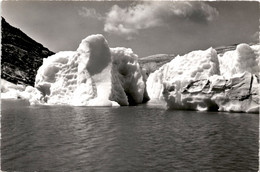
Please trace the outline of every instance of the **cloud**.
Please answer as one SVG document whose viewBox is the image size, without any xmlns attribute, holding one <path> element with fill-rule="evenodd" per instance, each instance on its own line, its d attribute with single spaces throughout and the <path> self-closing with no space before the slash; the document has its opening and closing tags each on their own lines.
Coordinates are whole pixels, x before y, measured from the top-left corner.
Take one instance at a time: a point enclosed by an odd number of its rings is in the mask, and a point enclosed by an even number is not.
<svg viewBox="0 0 260 172">
<path fill-rule="evenodd" d="M 96 19 L 101 20 L 102 20 L 105 18 L 93 8 L 82 7 L 79 11 L 78 9 L 78 14 L 83 17 L 87 17 Z"/>
<path fill-rule="evenodd" d="M 145 2 L 141 3 L 132 4 L 130 7 L 122 8 L 116 5 L 115 4 L 107 14 L 105 21 L 104 31 L 109 33 L 118 34 L 116 35 L 126 36 L 128 39 L 139 33 L 139 30 L 144 29 L 166 25 L 171 21 L 177 19 L 186 20 L 199 23 L 206 23 L 211 21 L 218 15 L 218 11 L 214 8 L 204 2 Z"/>
</svg>

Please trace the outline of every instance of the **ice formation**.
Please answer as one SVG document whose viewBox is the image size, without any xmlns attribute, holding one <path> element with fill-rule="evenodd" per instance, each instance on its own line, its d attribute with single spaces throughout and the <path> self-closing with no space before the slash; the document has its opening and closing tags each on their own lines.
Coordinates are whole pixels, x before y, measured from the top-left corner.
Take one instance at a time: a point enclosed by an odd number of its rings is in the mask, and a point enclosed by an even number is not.
<svg viewBox="0 0 260 172">
<path fill-rule="evenodd" d="M 111 48 L 112 66 L 112 82 L 113 80 L 112 89 L 111 100 L 118 102 L 123 105 L 134 104 L 138 104 L 148 100 L 149 99 L 148 95 L 146 91 L 146 78 L 147 80 L 145 73 L 140 67 L 138 61 L 137 62 L 138 57 L 137 55 L 133 53 L 131 49 L 122 47 L 119 47 L 115 48 Z M 122 91 L 123 95 L 124 96 L 120 96 L 122 95 L 117 93 Z"/>
<path fill-rule="evenodd" d="M 218 111 L 241 112 L 259 112 L 259 99 L 258 88 L 259 86 L 256 75 L 246 72 L 242 74 L 237 74 L 227 80 L 222 76 L 216 75 L 212 76 L 207 79 L 203 79 L 191 82 L 181 90 L 177 92 L 172 86 L 166 85 L 163 92 L 164 97 L 167 103 L 169 108 L 189 110 L 195 110 L 204 111 L 209 110 Z"/>
<path fill-rule="evenodd" d="M 191 52 L 182 56 L 176 56 L 171 62 L 167 63 L 151 74 L 147 79 L 146 72 L 141 69 L 138 62 L 138 57 L 131 49 L 121 47 L 113 48 L 109 48 L 107 41 L 102 35 L 92 35 L 82 40 L 76 51 L 68 51 L 60 52 L 43 60 L 43 64 L 39 69 L 35 81 L 35 87 L 16 85 L 1 79 L 1 98 L 18 98 L 29 99 L 31 104 L 63 104 L 79 106 L 108 106 L 131 105 L 142 103 L 151 99 L 151 104 L 165 104 L 160 101 L 165 101 L 168 108 L 179 109 L 198 110 L 202 111 L 207 110 L 229 111 L 242 112 L 259 112 L 259 68 L 260 62 L 259 58 L 260 50 L 260 45 L 255 45 L 239 44 L 234 51 L 230 51 L 226 52 L 222 55 L 217 55 L 216 49 L 210 48 L 204 51 L 200 50 Z"/>
<path fill-rule="evenodd" d="M 259 58 L 260 46 L 258 45 L 251 46 L 251 47 L 247 44 L 239 44 L 234 51 L 229 51 L 223 54 L 223 56 L 219 55 L 220 71 L 221 75 L 227 78 L 229 78 L 233 75 L 238 73 L 242 73 L 246 71 L 251 73 L 254 74 L 259 74 Z"/>
<path fill-rule="evenodd" d="M 188 83 L 193 80 L 204 79 L 208 78 L 210 76 L 219 74 L 219 67 L 217 55 L 216 51 L 212 47 L 204 51 L 200 50 L 191 52 L 183 56 L 179 56 L 175 57 L 172 61 L 164 65 L 158 70 L 151 74 L 150 75 L 147 80 L 147 90 L 148 94 L 151 99 L 159 99 L 163 98 L 162 92 L 164 88 L 164 84 L 170 83 L 174 83 L 176 88 L 179 89 L 183 87 Z"/>
<path fill-rule="evenodd" d="M 40 93 L 30 99 L 31 104 L 66 104 L 78 106 L 113 106 L 135 104 L 141 103 L 146 100 L 147 95 L 145 91 L 145 78 L 141 69 L 137 61 L 137 55 L 133 53 L 131 49 L 123 48 L 112 48 L 110 49 L 105 38 L 101 35 L 92 35 L 82 40 L 77 50 L 72 52 L 68 51 L 58 53 L 49 57 L 43 61 L 43 65 L 38 70 L 35 82 L 35 87 Z"/>
<path fill-rule="evenodd" d="M 38 90 L 33 87 L 29 86 L 25 87 L 24 85 L 17 84 L 17 85 L 7 81 L 3 79 L 1 79 L 1 99 L 30 99 L 34 96 L 40 93 Z"/>
<path fill-rule="evenodd" d="M 240 112 L 259 112 L 259 102 L 258 98 L 259 94 L 259 52 L 260 46 L 258 45 L 250 46 L 246 44 L 239 44 L 235 51 L 228 51 L 222 56 L 218 56 L 215 50 L 211 48 L 204 51 L 194 51 L 182 56 L 177 56 L 170 62 L 166 64 L 149 76 L 147 80 L 147 92 L 151 99 L 161 99 L 165 100 L 169 108 L 178 109 L 201 110 L 237 111 Z"/>
<path fill-rule="evenodd" d="M 3 79 L 1 79 L 1 99 L 15 99 L 19 98 L 20 95 L 18 94 L 22 91 L 24 91 L 25 87 L 21 85 L 17 85 L 9 82 Z"/>
</svg>

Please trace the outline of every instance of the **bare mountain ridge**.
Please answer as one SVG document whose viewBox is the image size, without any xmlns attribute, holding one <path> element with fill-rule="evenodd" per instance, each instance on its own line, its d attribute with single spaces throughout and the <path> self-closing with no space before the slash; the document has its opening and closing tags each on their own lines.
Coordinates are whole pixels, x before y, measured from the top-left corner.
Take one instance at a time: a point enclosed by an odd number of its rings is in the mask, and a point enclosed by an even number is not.
<svg viewBox="0 0 260 172">
<path fill-rule="evenodd" d="M 141 67 L 146 69 L 147 75 L 148 75 L 158 69 L 163 65 L 171 61 L 175 56 L 174 54 L 155 54 L 157 55 L 153 55 L 145 57 L 139 58 L 138 60 Z"/>
<path fill-rule="evenodd" d="M 38 68 L 42 65 L 43 59 L 53 54 L 53 52 L 46 48 L 41 44 L 37 42 L 28 36 L 19 29 L 12 26 L 8 23 L 6 21 L 2 16 L 1 18 L 1 32 L 2 36 L 1 41 L 2 46 L 1 49 L 2 54 L 1 55 L 1 78 L 13 83 L 17 84 L 30 85 L 34 85 L 35 78 Z"/>
</svg>

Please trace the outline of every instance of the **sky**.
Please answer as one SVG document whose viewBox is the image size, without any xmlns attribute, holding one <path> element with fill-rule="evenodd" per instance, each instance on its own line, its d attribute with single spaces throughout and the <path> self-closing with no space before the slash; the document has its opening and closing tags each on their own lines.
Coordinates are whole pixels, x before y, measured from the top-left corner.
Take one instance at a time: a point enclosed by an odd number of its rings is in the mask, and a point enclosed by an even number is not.
<svg viewBox="0 0 260 172">
<path fill-rule="evenodd" d="M 156 54 L 184 54 L 194 50 L 203 49 L 240 43 L 249 43 L 258 41 L 259 22 L 259 2 L 240 1 L 208 2 L 203 1 L 193 2 L 166 1 L 162 2 L 156 1 L 73 1 L 2 1 L 1 8 L 1 14 L 9 24 L 19 28 L 29 36 L 46 47 L 55 52 L 62 51 L 73 51 L 77 49 L 82 39 L 92 34 L 103 34 L 107 40 L 110 47 L 125 47 L 130 48 L 140 57 Z"/>
</svg>

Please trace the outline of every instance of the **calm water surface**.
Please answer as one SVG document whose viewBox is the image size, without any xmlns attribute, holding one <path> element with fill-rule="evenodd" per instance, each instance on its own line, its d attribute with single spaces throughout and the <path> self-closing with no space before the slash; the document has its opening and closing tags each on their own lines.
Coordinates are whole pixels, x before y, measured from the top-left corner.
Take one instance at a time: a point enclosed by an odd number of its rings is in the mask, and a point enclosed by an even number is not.
<svg viewBox="0 0 260 172">
<path fill-rule="evenodd" d="M 25 101 L 3 100 L 1 107 L 2 116 L 1 123 L 2 136 L 1 145 L 1 169 L 5 171 L 107 171 L 115 172 L 128 171 L 258 171 L 258 124 L 259 118 L 258 114 L 204 112 L 182 111 L 169 111 L 155 106 L 151 107 L 145 106 L 110 108 L 112 107 L 80 107 L 58 106 L 30 106 Z"/>
</svg>

